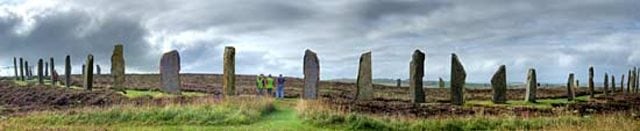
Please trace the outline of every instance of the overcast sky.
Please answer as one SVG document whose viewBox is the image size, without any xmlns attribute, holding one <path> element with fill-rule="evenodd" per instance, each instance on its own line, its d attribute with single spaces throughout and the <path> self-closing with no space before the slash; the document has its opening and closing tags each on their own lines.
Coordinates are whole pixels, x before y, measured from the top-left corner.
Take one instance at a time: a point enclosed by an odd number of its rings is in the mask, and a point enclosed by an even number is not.
<svg viewBox="0 0 640 131">
<path fill-rule="evenodd" d="M 87 54 L 92 53 L 105 72 L 109 70 L 111 52 L 115 43 L 124 43 L 128 73 L 157 73 L 161 53 L 176 49 L 181 53 L 183 73 L 222 73 L 222 52 L 225 46 L 236 46 L 236 72 L 242 74 L 271 73 L 302 77 L 302 58 L 305 49 L 315 50 L 319 55 L 322 79 L 356 78 L 359 54 L 369 50 L 373 52 L 373 68 L 374 78 L 409 78 L 408 70 L 411 54 L 416 48 L 427 52 L 425 80 L 449 79 L 451 53 L 457 53 L 465 67 L 470 82 L 487 82 L 502 63 L 507 66 L 508 80 L 514 82 L 524 81 L 527 68 L 536 68 L 541 82 L 565 83 L 569 72 L 576 72 L 579 80 L 587 80 L 586 72 L 590 64 L 596 68 L 596 80 L 601 80 L 606 71 L 618 76 L 632 67 L 640 64 L 640 1 L 636 0 L 455 0 L 448 1 L 432 0 L 341 0 L 337 1 L 317 0 L 93 0 L 10 0 L 0 2 L 0 66 L 11 66 L 13 56 L 23 57 L 33 63 L 39 58 L 55 57 L 57 72 L 62 72 L 64 55 L 71 54 L 75 73 L 79 73 L 81 65 Z M 2 74 L 7 75 L 12 72 L 3 67 Z"/>
</svg>

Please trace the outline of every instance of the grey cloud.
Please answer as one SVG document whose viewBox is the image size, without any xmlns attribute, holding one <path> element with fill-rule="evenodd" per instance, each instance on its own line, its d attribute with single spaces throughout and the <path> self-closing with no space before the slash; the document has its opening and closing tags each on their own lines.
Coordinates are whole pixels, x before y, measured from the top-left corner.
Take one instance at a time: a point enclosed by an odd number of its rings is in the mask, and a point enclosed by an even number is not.
<svg viewBox="0 0 640 131">
<path fill-rule="evenodd" d="M 427 52 L 426 79 L 435 81 L 438 77 L 449 78 L 450 53 L 457 53 L 467 69 L 470 82 L 487 82 L 493 72 L 502 64 L 506 64 L 510 81 L 523 81 L 528 67 L 538 69 L 541 82 L 563 82 L 569 72 L 576 72 L 579 79 L 584 79 L 589 65 L 595 66 L 598 74 L 605 72 L 619 74 L 640 63 L 640 42 L 639 10 L 640 2 L 632 0 L 615 0 L 611 1 L 585 0 L 556 1 L 552 0 L 533 1 L 521 0 L 512 1 L 494 0 L 465 1 L 417 0 L 405 0 L 389 1 L 381 0 L 325 1 L 306 0 L 298 1 L 272 0 L 203 0 L 189 1 L 167 0 L 157 1 L 83 0 L 66 3 L 74 10 L 65 12 L 57 12 L 35 19 L 37 26 L 29 35 L 17 36 L 12 32 L 21 21 L 21 15 L 0 16 L 0 38 L 1 56 L 26 55 L 25 51 L 35 51 L 27 56 L 36 58 L 43 55 L 53 55 L 60 58 L 66 53 L 81 57 L 91 51 L 99 58 L 107 59 L 114 42 L 125 42 L 128 69 L 141 72 L 157 72 L 157 61 L 165 46 L 180 50 L 184 72 L 220 72 L 223 46 L 235 45 L 237 49 L 237 71 L 244 74 L 267 73 L 282 73 L 293 76 L 301 76 L 301 66 L 303 51 L 308 48 L 319 53 L 323 79 L 342 78 L 355 78 L 359 54 L 369 50 L 373 51 L 374 78 L 408 78 L 408 61 L 413 50 L 420 49 Z M 107 65 L 107 60 L 98 62 Z"/>
</svg>

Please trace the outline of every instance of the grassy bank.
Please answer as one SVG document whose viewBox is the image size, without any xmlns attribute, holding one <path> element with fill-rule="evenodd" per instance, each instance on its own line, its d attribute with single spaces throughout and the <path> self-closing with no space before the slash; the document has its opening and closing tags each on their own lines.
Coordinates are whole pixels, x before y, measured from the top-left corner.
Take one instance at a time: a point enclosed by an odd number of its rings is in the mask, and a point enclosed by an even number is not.
<svg viewBox="0 0 640 131">
<path fill-rule="evenodd" d="M 197 104 L 191 104 L 185 105 L 175 104 L 162 106 L 148 105 L 142 106 L 128 105 L 124 105 L 105 108 L 90 108 L 76 109 L 68 111 L 55 111 L 35 113 L 24 117 L 14 117 L 3 121 L 1 125 L 6 128 L 13 128 L 17 129 L 28 128 L 34 125 L 41 127 L 70 126 L 76 126 L 80 127 L 90 125 L 99 127 L 102 126 L 111 126 L 115 125 L 124 126 L 174 126 L 178 125 L 193 126 L 232 125 L 241 125 L 254 123 L 258 121 L 264 116 L 275 110 L 271 99 L 260 99 L 252 97 L 235 97 L 230 98 L 225 101 L 219 101 L 208 98 L 198 100 Z"/>
<path fill-rule="evenodd" d="M 628 113 L 610 114 L 604 114 L 585 117 L 570 115 L 563 115 L 551 117 L 526 117 L 504 116 L 474 116 L 458 117 L 436 118 L 404 118 L 384 116 L 376 116 L 335 110 L 327 107 L 325 103 L 314 101 L 299 102 L 297 109 L 301 118 L 304 122 L 315 126 L 327 128 L 334 128 L 352 130 L 610 130 L 614 129 L 631 130 L 636 130 L 640 129 L 640 121 L 630 117 Z"/>
</svg>

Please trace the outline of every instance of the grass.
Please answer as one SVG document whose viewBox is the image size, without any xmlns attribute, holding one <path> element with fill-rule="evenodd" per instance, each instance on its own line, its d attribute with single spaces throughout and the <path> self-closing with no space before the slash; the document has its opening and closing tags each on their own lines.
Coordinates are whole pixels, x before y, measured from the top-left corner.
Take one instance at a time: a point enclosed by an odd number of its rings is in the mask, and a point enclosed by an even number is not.
<svg viewBox="0 0 640 131">
<path fill-rule="evenodd" d="M 537 103 L 532 103 L 521 100 L 508 100 L 506 104 L 495 104 L 490 100 L 470 100 L 465 103 L 465 106 L 473 106 L 477 105 L 488 106 L 512 107 L 523 107 L 544 108 L 553 108 L 552 104 L 568 104 L 576 102 L 584 101 L 588 101 L 588 96 L 578 96 L 580 97 L 576 97 L 575 101 L 569 101 L 565 98 L 551 99 L 541 99 L 537 100 Z"/>
<path fill-rule="evenodd" d="M 126 90 L 127 94 L 120 92 L 119 93 L 130 98 L 145 97 L 159 98 L 162 97 L 175 97 L 180 95 L 175 95 L 166 93 L 159 91 L 150 91 L 132 90 Z M 207 95 L 206 93 L 194 92 L 182 92 L 181 95 L 184 96 L 203 96 Z"/>
<path fill-rule="evenodd" d="M 407 118 L 383 116 L 375 116 L 350 112 L 338 111 L 328 108 L 321 102 L 310 101 L 299 104 L 297 108 L 299 111 L 301 119 L 306 123 L 325 128 L 341 129 L 348 130 L 610 130 L 614 129 L 633 130 L 640 130 L 640 121 L 636 120 L 625 113 L 613 114 L 602 114 L 589 117 L 583 117 L 571 115 L 564 115 L 549 117 L 526 117 L 504 116 L 475 116 L 457 117 L 435 118 Z"/>
<path fill-rule="evenodd" d="M 262 117 L 272 113 L 275 109 L 272 100 L 268 99 L 260 99 L 252 97 L 238 97 L 236 98 L 229 98 L 225 101 L 221 102 L 211 98 L 199 100 L 198 104 L 181 105 L 177 104 L 161 106 L 149 105 L 145 106 L 125 105 L 106 108 L 87 108 L 68 111 L 59 111 L 41 112 L 22 117 L 14 117 L 1 122 L 0 127 L 15 129 L 34 129 L 30 127 L 76 127 L 81 128 L 85 126 L 110 127 L 117 127 L 121 126 L 125 127 L 166 126 L 210 126 L 233 125 L 243 125 L 255 123 L 262 119 Z"/>
</svg>

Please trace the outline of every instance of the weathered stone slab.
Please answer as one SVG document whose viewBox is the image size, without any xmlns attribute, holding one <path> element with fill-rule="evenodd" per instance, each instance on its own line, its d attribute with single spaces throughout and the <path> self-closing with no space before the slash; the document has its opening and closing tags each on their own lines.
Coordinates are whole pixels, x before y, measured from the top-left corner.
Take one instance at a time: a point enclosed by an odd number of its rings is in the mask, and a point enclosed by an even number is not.
<svg viewBox="0 0 640 131">
<path fill-rule="evenodd" d="M 603 84 L 604 86 L 603 94 L 606 96 L 610 95 L 609 94 L 609 78 L 608 73 L 605 73 L 604 80 Z"/>
<path fill-rule="evenodd" d="M 20 80 L 19 72 L 18 71 L 18 67 L 19 69 L 17 62 L 17 58 L 15 57 L 13 58 L 14 68 L 14 72 L 15 80 Z"/>
<path fill-rule="evenodd" d="M 50 85 L 55 86 L 58 81 L 57 72 L 55 70 L 55 66 L 54 59 L 52 56 L 50 59 L 50 68 L 49 66 L 51 73 L 50 77 L 51 83 L 52 84 Z M 54 73 L 55 71 L 55 75 L 56 75 L 54 79 Z"/>
<path fill-rule="evenodd" d="M 625 82 L 625 76 L 624 73 L 621 77 L 620 84 L 620 92 L 624 94 L 626 93 L 625 90 L 624 86 L 625 88 L 624 84 L 625 86 L 624 80 Z"/>
<path fill-rule="evenodd" d="M 626 93 L 632 93 L 629 91 L 631 91 L 630 89 L 632 88 L 633 78 L 633 74 L 632 76 L 631 70 L 628 71 L 628 75 L 627 86 Z"/>
<path fill-rule="evenodd" d="M 575 100 L 575 91 L 576 87 L 574 87 L 575 85 L 575 77 L 574 73 L 570 73 L 569 76 L 567 83 L 567 97 L 568 101 L 572 101 Z"/>
<path fill-rule="evenodd" d="M 121 44 L 116 44 L 112 53 L 111 60 L 111 75 L 113 79 L 114 82 L 111 84 L 113 84 L 111 88 L 114 90 L 121 91 L 126 93 L 123 84 L 124 86 L 125 78 L 125 62 L 123 49 L 123 45 Z"/>
<path fill-rule="evenodd" d="M 320 75 L 320 65 L 319 60 L 316 53 L 312 51 L 307 49 L 305 53 L 303 61 L 304 83 L 303 94 L 302 98 L 305 99 L 316 99 L 318 98 Z"/>
<path fill-rule="evenodd" d="M 497 71 L 493 76 L 491 80 L 491 84 L 493 93 L 493 100 L 492 98 L 493 103 L 499 104 L 503 104 L 506 103 L 507 99 L 506 97 L 507 87 L 506 67 L 505 65 L 501 65 Z"/>
<path fill-rule="evenodd" d="M 359 62 L 359 67 L 357 79 L 356 83 L 357 89 L 356 99 L 359 100 L 369 100 L 373 99 L 373 94 L 372 73 L 372 67 L 371 52 L 366 52 L 361 55 Z"/>
<path fill-rule="evenodd" d="M 466 71 L 465 71 L 463 66 L 459 60 L 456 54 L 452 54 L 451 75 L 450 83 L 451 97 L 451 103 L 455 105 L 463 105 L 464 103 L 464 92 L 466 80 L 466 75 L 467 77 Z"/>
<path fill-rule="evenodd" d="M 526 88 L 525 101 L 535 103 L 536 101 L 537 84 L 537 78 L 535 69 L 531 68 L 533 69 L 529 69 L 527 79 Z"/>
<path fill-rule="evenodd" d="M 595 96 L 595 90 L 594 75 L 594 70 L 593 66 L 590 66 L 589 69 L 589 78 L 588 85 L 590 98 L 594 98 Z"/>
<path fill-rule="evenodd" d="M 24 65 L 25 67 L 24 68 L 25 70 L 26 80 L 30 80 L 31 78 L 30 67 L 28 63 L 29 62 L 25 60 L 24 62 L 25 64 Z"/>
<path fill-rule="evenodd" d="M 48 62 L 44 62 L 44 68 L 43 66 L 44 70 L 44 74 L 43 77 L 48 77 L 49 75 L 49 63 Z"/>
<path fill-rule="evenodd" d="M 101 75 L 101 69 L 100 65 L 96 65 L 96 75 Z"/>
<path fill-rule="evenodd" d="M 162 85 L 162 90 L 169 93 L 174 94 L 180 94 L 181 92 L 181 86 L 180 75 L 179 73 L 181 68 L 180 65 L 180 58 L 179 53 L 175 50 L 169 52 L 164 54 L 161 59 L 160 68 L 161 77 Z"/>
<path fill-rule="evenodd" d="M 412 59 L 410 63 L 410 76 L 409 80 L 410 92 L 413 104 L 414 103 L 422 103 L 426 102 L 425 93 L 423 87 L 424 68 L 425 58 L 426 57 L 425 53 L 424 53 L 419 50 L 415 50 L 412 56 Z"/>
<path fill-rule="evenodd" d="M 37 65 L 37 76 L 38 84 L 43 85 L 44 83 L 44 72 L 43 67 L 44 69 L 43 60 L 41 59 L 39 59 Z"/>
<path fill-rule="evenodd" d="M 71 59 L 69 55 L 68 54 L 65 58 L 65 86 L 66 88 L 70 88 L 71 84 L 71 69 L 72 71 L 71 63 Z"/>
<path fill-rule="evenodd" d="M 84 68 L 85 68 L 83 72 L 84 72 L 83 81 L 84 84 L 83 85 L 86 90 L 92 90 L 93 86 L 93 70 L 94 60 L 93 55 L 89 54 L 87 57 L 86 62 Z"/>
<path fill-rule="evenodd" d="M 223 89 L 225 93 L 224 94 L 228 96 L 234 96 L 238 94 L 236 91 L 236 85 L 235 64 L 235 52 L 236 52 L 234 47 L 228 46 L 229 47 L 225 47 L 223 59 Z"/>
<path fill-rule="evenodd" d="M 443 89 L 444 87 L 445 89 L 445 82 L 440 76 L 439 80 L 438 85 L 439 83 L 439 88 Z"/>
<path fill-rule="evenodd" d="M 401 79 L 397 79 L 396 82 L 396 87 L 401 87 L 402 84 L 402 80 Z"/>
<path fill-rule="evenodd" d="M 20 68 L 19 66 L 20 70 L 19 68 L 20 75 L 20 79 L 21 81 L 25 81 L 25 72 L 24 68 L 25 70 L 23 58 L 19 58 L 19 60 L 20 64 L 19 62 Z"/>
<path fill-rule="evenodd" d="M 611 75 L 611 94 L 616 94 L 617 89 L 616 91 L 616 85 L 615 76 L 613 75 Z"/>
</svg>

